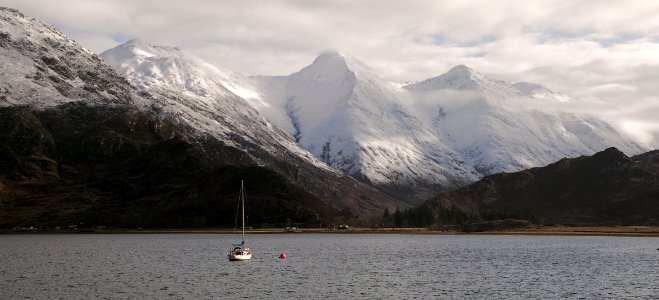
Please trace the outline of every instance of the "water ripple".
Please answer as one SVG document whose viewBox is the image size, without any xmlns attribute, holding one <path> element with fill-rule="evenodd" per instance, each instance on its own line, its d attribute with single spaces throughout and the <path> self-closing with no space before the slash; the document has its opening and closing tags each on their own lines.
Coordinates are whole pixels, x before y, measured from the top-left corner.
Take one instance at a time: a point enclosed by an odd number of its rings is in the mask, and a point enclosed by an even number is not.
<svg viewBox="0 0 659 300">
<path fill-rule="evenodd" d="M 229 262 L 226 256 L 229 247 L 237 238 L 232 235 L 213 234 L 93 235 L 8 235 L 0 236 L 0 298 L 125 299 L 144 298 L 234 298 L 423 299 L 433 298 L 446 299 L 545 299 L 563 298 L 576 299 L 659 299 L 659 255 L 657 238 L 528 236 L 444 236 L 440 235 L 314 234 L 250 235 L 249 244 L 257 252 L 250 262 Z M 282 250 L 289 256 L 286 260 L 277 259 Z"/>
</svg>

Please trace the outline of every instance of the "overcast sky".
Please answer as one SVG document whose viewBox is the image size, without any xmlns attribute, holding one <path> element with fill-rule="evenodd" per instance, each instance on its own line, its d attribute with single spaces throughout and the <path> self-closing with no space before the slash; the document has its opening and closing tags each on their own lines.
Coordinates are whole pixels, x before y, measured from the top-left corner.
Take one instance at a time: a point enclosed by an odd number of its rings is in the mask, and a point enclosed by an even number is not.
<svg viewBox="0 0 659 300">
<path fill-rule="evenodd" d="M 307 65 L 322 51 L 332 49 L 360 59 L 387 79 L 400 82 L 421 80 L 443 74 L 453 65 L 464 64 L 493 77 L 509 81 L 527 81 L 539 83 L 574 97 L 586 110 L 605 119 L 644 142 L 659 148 L 659 1 L 413 1 L 189 1 L 167 0 L 152 1 L 84 0 L 0 0 L 2 5 L 19 9 L 25 14 L 50 23 L 85 47 L 98 53 L 135 37 L 153 44 L 177 46 L 216 64 L 246 75 L 288 75 Z"/>
</svg>

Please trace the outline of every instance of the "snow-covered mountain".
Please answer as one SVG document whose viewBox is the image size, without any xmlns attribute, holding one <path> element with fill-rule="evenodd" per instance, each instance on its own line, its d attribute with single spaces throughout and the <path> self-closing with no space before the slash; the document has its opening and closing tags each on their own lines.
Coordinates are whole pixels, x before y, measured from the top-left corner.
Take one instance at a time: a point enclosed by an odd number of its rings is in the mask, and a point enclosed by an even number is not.
<svg viewBox="0 0 659 300">
<path fill-rule="evenodd" d="M 133 40 L 103 53 L 102 57 L 135 85 L 155 93 L 167 94 L 167 99 L 177 98 L 171 104 L 158 106 L 170 116 L 184 114 L 185 123 L 226 140 L 233 140 L 225 134 L 238 132 L 247 139 L 249 144 L 274 149 L 279 145 L 297 155 L 308 155 L 300 146 L 328 165 L 371 184 L 411 203 L 427 198 L 439 191 L 450 190 L 474 181 L 482 176 L 498 172 L 509 172 L 548 164 L 561 158 L 590 154 L 613 145 L 630 154 L 641 152 L 642 147 L 620 134 L 608 124 L 594 117 L 567 112 L 538 110 L 541 101 L 569 101 L 566 96 L 532 83 L 512 84 L 490 78 L 465 66 L 456 66 L 443 75 L 403 87 L 385 80 L 358 60 L 333 51 L 322 53 L 311 65 L 289 76 L 246 78 L 208 63 L 177 48 L 155 46 Z M 225 120 L 223 126 L 215 126 L 216 120 Z"/>
<path fill-rule="evenodd" d="M 404 86 L 386 81 L 357 59 L 332 51 L 322 53 L 312 64 L 289 76 L 260 76 L 247 78 L 204 61 L 177 48 L 156 46 L 134 40 L 102 53 L 102 57 L 134 84 L 161 99 L 154 107 L 164 115 L 189 125 L 191 131 L 211 134 L 248 151 L 267 152 L 280 157 L 288 156 L 301 157 L 320 168 L 331 166 L 410 203 L 415 203 L 442 191 L 451 190 L 472 182 L 485 175 L 500 172 L 509 172 L 548 164 L 562 158 L 590 154 L 614 146 L 629 154 L 637 154 L 645 149 L 620 133 L 607 123 L 594 117 L 555 109 L 541 109 L 544 101 L 551 101 L 553 108 L 570 98 L 533 83 L 513 83 L 492 79 L 466 66 L 457 66 L 440 76 Z M 269 164 L 272 158 L 266 155 L 260 162 Z"/>
<path fill-rule="evenodd" d="M 104 61 L 119 71 L 135 86 L 142 89 L 148 89 L 155 86 L 164 87 L 179 91 L 186 95 L 206 97 L 227 97 L 235 95 L 245 99 L 257 99 L 258 95 L 246 85 L 246 79 L 234 72 L 217 67 L 193 55 L 187 53 L 176 47 L 156 46 L 139 40 L 133 39 L 101 54 Z"/>
<path fill-rule="evenodd" d="M 250 80 L 236 73 L 221 69 L 197 57 L 174 47 L 155 46 L 138 40 L 132 40 L 100 54 L 102 58 L 137 87 L 149 93 L 158 100 L 151 105 L 153 110 L 158 111 L 160 115 L 184 127 L 190 134 L 203 135 L 207 134 L 247 152 L 262 165 L 282 171 L 313 192 L 323 193 L 321 198 L 328 201 L 333 197 L 341 197 L 341 203 L 330 203 L 330 206 L 340 209 L 348 207 L 361 214 L 377 208 L 398 206 L 402 203 L 381 194 L 375 193 L 377 199 L 346 194 L 346 190 L 333 184 L 322 186 L 335 181 L 339 181 L 348 186 L 352 185 L 359 186 L 357 181 L 333 169 L 299 146 L 291 137 L 260 115 L 254 107 L 264 107 L 259 94 L 253 88 Z M 325 194 L 328 188 L 335 190 L 331 195 Z M 362 186 L 362 189 L 376 191 L 370 187 Z"/>
<path fill-rule="evenodd" d="M 548 164 L 562 158 L 590 154 L 614 146 L 629 154 L 641 153 L 644 148 L 618 132 L 607 123 L 594 117 L 559 110 L 549 111 L 539 110 L 542 101 L 553 100 L 557 102 L 568 101 L 567 96 L 554 92 L 536 84 L 524 83 L 513 84 L 493 79 L 462 65 L 453 68 L 445 74 L 413 84 L 402 86 L 386 81 L 367 66 L 355 59 L 335 52 L 322 53 L 311 65 L 287 77 L 258 76 L 253 78 L 262 99 L 272 105 L 256 107 L 261 113 L 290 134 L 306 149 L 330 165 L 413 203 L 432 193 L 461 186 L 482 176 L 498 172 L 510 172 Z"/>
<path fill-rule="evenodd" d="M 571 101 L 568 97 L 532 83 L 512 84 L 490 78 L 465 66 L 458 66 L 441 76 L 404 86 L 386 81 L 358 60 L 336 52 L 325 52 L 303 69 L 289 76 L 262 76 L 247 78 L 204 61 L 177 48 L 156 46 L 133 40 L 104 52 L 102 56 L 122 77 L 97 56 L 81 47 L 53 28 L 10 9 L 1 9 L 0 46 L 0 107 L 28 106 L 33 109 L 48 109 L 74 102 L 92 106 L 119 106 L 156 115 L 162 122 L 176 126 L 190 142 L 202 145 L 208 139 L 244 153 L 261 166 L 274 170 L 335 209 L 348 208 L 359 214 L 375 214 L 385 208 L 406 207 L 398 199 L 415 204 L 441 191 L 455 189 L 488 174 L 545 165 L 561 158 L 590 154 L 614 146 L 630 155 L 642 152 L 644 148 L 618 132 L 607 123 L 594 117 L 559 109 L 562 102 Z M 345 172 L 388 193 L 359 182 L 335 169 Z M 552 110 L 540 109 L 550 100 Z M 210 156 L 219 154 L 199 146 Z"/>
<path fill-rule="evenodd" d="M 285 129 L 306 149 L 331 166 L 370 183 L 408 201 L 430 197 L 439 190 L 456 188 L 475 180 L 480 176 L 471 167 L 461 162 L 461 157 L 446 145 L 444 141 L 421 122 L 409 108 L 412 104 L 409 99 L 401 98 L 402 90 L 394 84 L 387 82 L 360 61 L 336 52 L 324 52 L 311 65 L 285 78 L 257 77 L 261 91 L 272 105 L 268 110 L 262 110 L 265 116 L 276 116 L 273 120 L 285 120 L 277 125 Z"/>
<path fill-rule="evenodd" d="M 90 111 L 97 116 L 94 121 L 111 123 L 111 128 L 91 122 L 94 130 L 81 135 L 77 128 L 69 128 L 57 134 L 73 136 L 65 141 L 55 139 L 44 130 L 35 137 L 51 146 L 59 143 L 70 150 L 93 157 L 95 152 L 88 152 L 85 147 L 108 146 L 99 153 L 108 153 L 125 161 L 138 159 L 130 155 L 145 155 L 142 150 L 154 141 L 148 136 L 144 136 L 144 147 L 123 135 L 123 129 L 130 134 L 152 132 L 167 145 L 162 148 L 174 151 L 161 155 L 156 151 L 150 163 L 174 177 L 159 180 L 185 180 L 188 170 L 166 169 L 188 159 L 208 166 L 199 173 L 217 177 L 212 168 L 227 166 L 269 176 L 278 182 L 277 187 L 283 189 L 271 199 L 285 197 L 291 189 L 295 195 L 308 195 L 297 207 L 308 209 L 318 201 L 337 211 L 345 210 L 360 215 L 379 215 L 386 208 L 407 207 L 402 202 L 327 166 L 297 144 L 285 133 L 269 123 L 239 95 L 252 99 L 248 89 L 242 89 L 240 75 L 220 70 L 174 48 L 154 47 L 138 41 L 132 41 L 104 54 L 135 86 L 130 83 L 102 60 L 47 24 L 26 16 L 13 9 L 0 8 L 0 108 L 9 115 L 16 115 L 18 109 L 50 118 L 59 115 L 63 124 L 48 123 L 49 128 L 66 127 L 64 122 L 85 120 L 74 114 L 82 114 L 88 119 Z M 13 123 L 13 119 L 2 121 L 12 132 L 0 135 L 3 139 L 21 132 L 22 125 Z M 177 161 L 170 163 L 157 160 L 169 155 L 181 158 Z M 178 198 L 169 191 L 164 191 L 173 202 L 188 196 Z M 17 120 L 39 124 L 38 119 Z M 144 118 L 144 122 L 132 120 L 138 115 Z M 110 185 L 107 189 L 120 188 L 122 185 Z M 133 180 L 114 174 L 120 180 Z M 295 199 L 282 199 L 289 202 Z"/>
<path fill-rule="evenodd" d="M 440 135 L 449 143 L 450 147 L 459 153 L 467 163 L 484 175 L 500 172 L 512 172 L 532 167 L 543 166 L 562 158 L 594 153 L 612 146 L 616 147 L 629 154 L 636 154 L 645 150 L 642 146 L 616 131 L 611 125 L 593 116 L 574 113 L 557 109 L 543 109 L 544 101 L 553 100 L 560 102 L 568 101 L 566 96 L 547 89 L 537 84 L 524 83 L 513 85 L 506 82 L 492 79 L 465 66 L 459 66 L 450 70 L 447 74 L 415 84 L 406 86 L 426 108 L 419 110 L 426 113 L 424 119 L 431 120 L 436 134 Z M 460 76 L 451 76 L 458 68 Z"/>
<path fill-rule="evenodd" d="M 241 92 L 245 95 L 253 93 L 240 83 L 242 78 L 237 74 L 222 70 L 194 56 L 173 47 L 153 46 L 138 40 L 132 40 L 104 52 L 100 56 L 120 74 L 135 86 L 144 91 L 148 91 L 158 99 L 151 105 L 163 115 L 189 128 L 190 134 L 209 134 L 226 142 L 242 148 L 248 151 L 265 147 L 267 152 L 288 151 L 290 155 L 299 156 L 318 167 L 333 171 L 301 148 L 287 135 L 273 126 L 242 98 L 234 92 Z M 265 165 L 271 162 L 263 161 Z"/>
</svg>

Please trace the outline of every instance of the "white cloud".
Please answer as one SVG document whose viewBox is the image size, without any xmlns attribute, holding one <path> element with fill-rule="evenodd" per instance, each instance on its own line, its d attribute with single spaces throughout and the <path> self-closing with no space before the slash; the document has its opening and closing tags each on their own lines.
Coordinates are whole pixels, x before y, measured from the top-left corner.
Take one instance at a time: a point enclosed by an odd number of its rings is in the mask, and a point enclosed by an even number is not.
<svg viewBox="0 0 659 300">
<path fill-rule="evenodd" d="M 311 62 L 315 55 L 326 49 L 336 49 L 360 59 L 386 78 L 395 81 L 421 80 L 441 74 L 455 64 L 466 64 L 482 72 L 505 80 L 540 82 L 551 88 L 579 98 L 585 109 L 609 119 L 620 128 L 648 142 L 657 134 L 658 117 L 643 112 L 659 112 L 659 54 L 659 1 L 535 1 L 531 4 L 518 1 L 346 1 L 189 1 L 167 0 L 158 1 L 74 0 L 5 0 L 2 5 L 20 9 L 23 13 L 51 23 L 92 51 L 100 52 L 130 38 L 139 38 L 152 43 L 178 46 L 214 63 L 247 74 L 287 75 L 298 70 Z M 644 107 L 641 111 L 628 107 Z"/>
</svg>

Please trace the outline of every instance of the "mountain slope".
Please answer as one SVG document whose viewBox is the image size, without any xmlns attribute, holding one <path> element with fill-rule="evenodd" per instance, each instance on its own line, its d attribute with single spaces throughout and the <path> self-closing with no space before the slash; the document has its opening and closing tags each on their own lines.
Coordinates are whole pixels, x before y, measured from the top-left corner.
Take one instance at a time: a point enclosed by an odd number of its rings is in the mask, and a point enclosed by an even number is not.
<svg viewBox="0 0 659 300">
<path fill-rule="evenodd" d="M 529 217 L 541 224 L 617 225 L 634 225 L 659 224 L 659 152 L 655 150 L 637 156 L 629 157 L 615 148 L 610 148 L 592 155 L 569 159 L 564 159 L 544 167 L 530 169 L 514 173 L 501 173 L 488 176 L 473 184 L 450 193 L 441 194 L 424 205 L 437 211 L 439 207 L 446 207 L 453 203 L 461 203 L 461 209 L 473 215 L 488 216 L 502 216 L 509 218 Z"/>
<path fill-rule="evenodd" d="M 246 100 L 233 93 L 230 89 L 241 91 L 250 91 L 249 81 L 236 74 L 221 70 L 194 56 L 172 47 L 153 46 L 141 41 L 131 40 L 100 55 L 132 83 L 158 100 L 151 107 L 165 118 L 172 121 L 191 135 L 208 134 L 222 141 L 245 151 L 261 165 L 277 170 L 301 186 L 308 189 L 332 207 L 340 210 L 347 208 L 360 215 L 379 213 L 385 208 L 392 208 L 405 205 L 397 200 L 332 169 L 301 148 L 285 133 L 265 120 Z M 257 92 L 248 92 L 248 96 L 258 97 Z"/>
<path fill-rule="evenodd" d="M 289 217 L 298 222 L 316 222 L 318 215 L 331 218 L 332 210 L 311 194 L 288 183 L 287 179 L 273 171 L 257 166 L 245 153 L 212 140 L 189 142 L 181 132 L 152 113 L 138 111 L 126 106 L 89 106 L 83 103 L 71 103 L 40 110 L 33 110 L 27 107 L 0 107 L 0 214 L 0 227 L 25 226 L 59 226 L 84 222 L 88 224 L 127 227 L 147 227 L 233 226 L 238 188 L 240 179 L 259 184 L 248 185 L 251 213 L 251 224 L 264 222 L 284 224 Z"/>
<path fill-rule="evenodd" d="M 0 28 L 0 62 L 2 81 L 0 81 L 0 107 L 20 105 L 29 105 L 36 108 L 50 107 L 66 103 L 83 101 L 93 105 L 107 104 L 112 105 L 126 104 L 140 105 L 141 99 L 123 78 L 116 76 L 115 72 L 101 61 L 97 56 L 81 47 L 49 25 L 27 17 L 15 10 L 3 8 L 0 15 L 2 24 Z"/>
<path fill-rule="evenodd" d="M 566 102 L 570 100 L 568 96 L 551 90 L 539 84 L 526 82 L 517 82 L 511 85 L 522 93 L 522 95 L 527 96 L 538 99 L 558 101 L 561 102 Z"/>
</svg>

